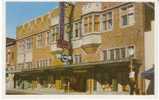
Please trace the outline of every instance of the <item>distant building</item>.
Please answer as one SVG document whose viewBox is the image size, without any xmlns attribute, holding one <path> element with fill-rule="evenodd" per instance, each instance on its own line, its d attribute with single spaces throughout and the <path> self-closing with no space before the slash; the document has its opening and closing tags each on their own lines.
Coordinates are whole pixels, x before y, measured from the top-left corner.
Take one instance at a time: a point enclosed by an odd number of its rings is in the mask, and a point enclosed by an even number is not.
<svg viewBox="0 0 159 100">
<path fill-rule="evenodd" d="M 150 31 L 151 25 L 151 21 L 154 20 L 154 10 L 145 3 L 134 3 L 130 2 L 124 3 L 111 3 L 103 2 L 105 3 L 97 2 L 92 3 L 82 2 L 78 2 L 74 4 L 73 15 L 73 30 L 72 35 L 73 57 L 73 64 L 65 64 L 58 58 L 58 54 L 61 53 L 67 54 L 68 50 L 63 50 L 57 46 L 57 41 L 59 38 L 59 14 L 60 16 L 59 8 L 54 9 L 47 14 L 40 16 L 17 27 L 16 39 L 17 53 L 16 60 L 16 64 L 15 83 L 17 87 L 21 87 L 21 85 L 17 85 L 23 83 L 31 84 L 23 87 L 24 88 L 28 88 L 32 86 L 32 88 L 43 87 L 48 87 L 48 84 L 50 84 L 58 90 L 63 90 L 65 87 L 65 85 L 69 80 L 70 84 L 70 90 L 72 91 L 89 92 L 87 93 L 111 91 L 122 92 L 129 92 L 129 80 L 128 76 L 130 68 L 133 68 L 135 71 L 135 80 L 137 89 L 140 94 L 145 93 L 145 83 L 140 74 L 145 70 L 145 55 L 144 40 L 145 32 Z M 68 34 L 69 26 L 68 28 L 70 9 L 68 6 L 65 9 L 65 32 L 64 39 L 68 40 L 69 32 Z M 17 80 L 24 80 L 21 82 Z"/>
<path fill-rule="evenodd" d="M 14 88 L 14 82 L 13 84 L 14 80 L 14 76 L 13 71 L 15 70 L 16 64 L 16 40 L 11 38 L 8 38 L 7 36 L 6 41 L 6 67 L 7 65 L 6 70 L 6 84 L 7 88 Z"/>
<path fill-rule="evenodd" d="M 142 74 L 142 75 L 145 79 L 145 89 L 147 94 L 154 94 L 154 89 L 155 91 L 154 86 L 155 86 L 154 81 L 155 67 L 154 69 L 155 65 L 155 61 L 154 63 L 155 56 L 154 54 L 155 50 L 154 48 L 155 44 L 154 41 L 155 41 L 154 37 L 155 39 L 154 34 L 154 24 L 155 26 L 154 21 L 153 19 L 151 22 L 151 30 L 150 30 L 146 32 L 145 33 L 144 41 L 145 43 L 144 42 L 145 48 L 145 70 Z"/>
</svg>

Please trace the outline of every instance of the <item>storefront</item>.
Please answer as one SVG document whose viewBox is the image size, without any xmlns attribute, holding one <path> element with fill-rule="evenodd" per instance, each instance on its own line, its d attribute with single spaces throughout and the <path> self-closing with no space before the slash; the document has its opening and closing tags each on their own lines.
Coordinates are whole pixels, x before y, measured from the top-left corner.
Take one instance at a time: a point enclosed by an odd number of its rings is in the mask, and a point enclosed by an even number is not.
<svg viewBox="0 0 159 100">
<path fill-rule="evenodd" d="M 33 88 L 39 88 L 37 87 L 46 88 L 54 88 L 57 90 L 64 90 L 67 92 L 85 92 L 89 94 L 93 94 L 95 92 L 113 92 L 111 91 L 118 92 L 123 92 L 121 91 L 128 92 L 129 90 L 129 77 L 128 79 L 130 61 L 128 60 L 126 60 L 122 61 L 106 62 L 86 63 L 75 65 L 68 65 L 64 67 L 62 67 L 62 66 L 58 68 L 56 67 L 47 68 L 40 71 L 36 71 L 34 70 L 27 72 L 24 73 L 26 74 L 23 74 L 24 72 L 15 76 L 15 77 L 19 76 L 18 80 L 27 80 L 27 82 L 31 82 L 32 89 Z"/>
</svg>

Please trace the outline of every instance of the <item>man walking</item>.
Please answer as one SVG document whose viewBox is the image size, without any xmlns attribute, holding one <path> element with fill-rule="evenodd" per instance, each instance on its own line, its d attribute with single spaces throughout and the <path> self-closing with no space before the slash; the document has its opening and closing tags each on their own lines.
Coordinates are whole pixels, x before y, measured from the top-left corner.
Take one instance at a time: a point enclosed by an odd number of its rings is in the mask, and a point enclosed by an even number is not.
<svg viewBox="0 0 159 100">
<path fill-rule="evenodd" d="M 129 74 L 129 81 L 130 89 L 130 93 L 131 95 L 134 94 L 135 90 L 135 73 L 132 69 Z"/>
</svg>

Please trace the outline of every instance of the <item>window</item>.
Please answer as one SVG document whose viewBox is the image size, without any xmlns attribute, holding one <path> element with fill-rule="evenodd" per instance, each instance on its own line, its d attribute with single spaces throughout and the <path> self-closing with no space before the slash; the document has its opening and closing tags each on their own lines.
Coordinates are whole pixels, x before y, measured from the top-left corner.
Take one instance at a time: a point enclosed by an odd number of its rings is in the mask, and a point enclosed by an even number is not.
<svg viewBox="0 0 159 100">
<path fill-rule="evenodd" d="M 111 30 L 112 28 L 112 12 L 108 12 L 110 13 L 103 14 L 103 28 L 104 32 L 106 30 Z"/>
<path fill-rule="evenodd" d="M 79 64 L 81 61 L 81 56 L 79 55 L 74 55 L 74 62 L 75 64 Z"/>
<path fill-rule="evenodd" d="M 37 61 L 37 68 L 40 68 L 40 61 Z"/>
<path fill-rule="evenodd" d="M 123 15 L 122 18 L 122 25 L 128 25 L 128 20 L 127 15 Z"/>
<path fill-rule="evenodd" d="M 42 43 L 42 33 L 38 34 L 36 38 L 37 39 L 36 43 L 37 42 L 36 46 L 37 48 L 41 48 L 43 44 Z"/>
<path fill-rule="evenodd" d="M 52 36 L 53 40 L 52 41 L 56 42 L 58 40 L 59 36 L 58 32 L 59 34 L 59 25 L 56 25 L 52 27 Z"/>
<path fill-rule="evenodd" d="M 87 33 L 88 33 L 88 18 L 86 16 L 84 19 L 84 32 Z"/>
<path fill-rule="evenodd" d="M 30 38 L 26 40 L 26 49 L 31 49 L 32 47 L 32 39 Z"/>
<path fill-rule="evenodd" d="M 14 52 L 10 53 L 12 54 L 11 59 L 14 60 Z"/>
<path fill-rule="evenodd" d="M 32 65 L 32 62 L 26 62 L 25 65 L 26 70 L 27 69 L 31 69 Z"/>
<path fill-rule="evenodd" d="M 104 59 L 104 60 L 108 60 L 108 57 L 107 50 L 105 50 L 103 51 Z"/>
<path fill-rule="evenodd" d="M 133 58 L 135 55 L 135 53 L 134 46 L 129 46 L 127 47 L 117 48 L 104 50 L 103 53 L 103 59 L 106 60 L 115 60 L 124 59 L 130 57 L 130 54 Z M 128 52 L 128 57 L 127 55 Z"/>
<path fill-rule="evenodd" d="M 122 26 L 133 25 L 135 21 L 135 17 L 134 13 L 135 15 L 134 6 L 132 5 L 133 4 L 122 7 L 120 11 L 121 15 L 121 24 Z"/>
<path fill-rule="evenodd" d="M 51 41 L 50 36 L 51 38 L 50 33 L 51 35 L 50 31 L 47 31 L 46 33 L 47 45 L 51 44 L 50 43 L 50 39 Z"/>
<path fill-rule="evenodd" d="M 94 30 L 95 32 L 99 32 L 100 26 L 100 22 L 99 18 L 100 16 L 99 15 L 95 15 L 94 18 Z"/>
<path fill-rule="evenodd" d="M 116 54 L 116 58 L 117 60 L 120 59 L 120 49 L 118 48 L 116 49 L 115 50 Z"/>
<path fill-rule="evenodd" d="M 76 22 L 75 27 L 75 37 L 78 37 L 78 30 L 79 32 L 78 28 L 78 24 Z"/>
<path fill-rule="evenodd" d="M 92 32 L 92 16 L 89 16 L 89 29 L 88 27 L 89 30 L 87 31 Z"/>
<path fill-rule="evenodd" d="M 78 37 L 79 37 L 80 33 L 80 22 L 78 22 L 74 24 L 74 28 L 75 38 Z"/>
<path fill-rule="evenodd" d="M 43 62 L 44 61 L 40 60 L 40 68 L 44 67 L 43 66 Z"/>
<path fill-rule="evenodd" d="M 7 64 L 10 64 L 10 59 L 11 61 L 10 57 L 11 53 L 12 52 L 8 51 L 7 56 Z"/>
<path fill-rule="evenodd" d="M 125 48 L 121 48 L 121 58 L 125 58 L 126 56 L 126 52 Z"/>
<path fill-rule="evenodd" d="M 113 49 L 111 50 L 110 51 L 110 60 L 114 60 L 114 49 Z"/>
<path fill-rule="evenodd" d="M 18 53 L 22 53 L 20 52 L 24 51 L 24 49 L 22 45 L 22 43 L 24 42 L 20 41 L 18 43 Z"/>
<path fill-rule="evenodd" d="M 45 59 L 41 59 L 37 61 L 37 68 L 42 68 L 47 67 L 51 65 L 51 58 L 46 59 L 45 57 Z"/>
</svg>

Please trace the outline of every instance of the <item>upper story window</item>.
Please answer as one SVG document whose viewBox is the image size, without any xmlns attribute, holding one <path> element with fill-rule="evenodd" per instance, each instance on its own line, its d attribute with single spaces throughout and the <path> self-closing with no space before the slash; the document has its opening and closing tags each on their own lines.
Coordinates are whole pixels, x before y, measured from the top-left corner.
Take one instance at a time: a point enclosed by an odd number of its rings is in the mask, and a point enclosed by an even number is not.
<svg viewBox="0 0 159 100">
<path fill-rule="evenodd" d="M 52 41 L 55 42 L 57 41 L 58 37 L 59 29 L 59 25 L 56 25 L 52 27 Z"/>
<path fill-rule="evenodd" d="M 74 34 L 75 32 L 74 37 L 76 38 L 80 36 L 81 25 L 80 22 L 76 22 L 74 25 Z"/>
<path fill-rule="evenodd" d="M 134 57 L 135 55 L 135 51 L 134 46 L 129 46 L 127 47 L 117 48 L 104 50 L 103 52 L 103 56 L 104 60 L 116 60 L 123 59 L 131 57 Z"/>
<path fill-rule="evenodd" d="M 108 12 L 108 13 L 103 14 L 103 30 L 105 31 L 113 29 L 112 28 L 112 12 Z"/>
<path fill-rule="evenodd" d="M 26 49 L 31 49 L 32 47 L 32 38 L 28 38 L 26 41 Z"/>
<path fill-rule="evenodd" d="M 83 21 L 84 25 L 83 23 L 84 27 L 83 25 L 84 31 L 84 33 L 99 32 L 100 30 L 100 15 L 94 14 L 84 17 L 84 21 L 83 19 L 84 23 Z"/>
<path fill-rule="evenodd" d="M 127 5 L 121 8 L 120 9 L 120 20 L 121 26 L 126 26 L 133 25 L 135 22 L 135 12 L 134 5 L 130 4 L 131 5 Z"/>
<path fill-rule="evenodd" d="M 37 35 L 36 40 L 36 47 L 38 48 L 42 48 L 43 44 L 42 33 L 41 33 Z"/>
<path fill-rule="evenodd" d="M 92 32 L 92 22 L 93 24 L 92 20 L 92 16 L 87 17 L 89 18 L 89 23 L 88 21 L 89 25 L 88 32 Z"/>
<path fill-rule="evenodd" d="M 18 53 L 23 53 L 25 49 L 26 45 L 25 47 L 25 41 L 24 40 L 18 41 L 17 45 L 18 43 Z"/>
<path fill-rule="evenodd" d="M 114 51 L 116 50 L 112 49 L 110 51 L 110 60 L 114 60 L 115 58 L 115 52 Z"/>
<path fill-rule="evenodd" d="M 50 31 L 47 31 L 46 34 L 46 44 L 49 45 L 50 44 L 51 36 L 49 35 L 51 35 Z"/>
<path fill-rule="evenodd" d="M 121 48 L 121 58 L 125 58 L 126 56 L 126 48 Z"/>
<path fill-rule="evenodd" d="M 35 62 L 37 67 L 38 68 L 42 68 L 46 67 L 51 66 L 51 60 L 52 62 L 51 58 L 43 58 L 45 59 L 40 59 Z"/>
<path fill-rule="evenodd" d="M 94 30 L 95 32 L 99 32 L 100 30 L 100 15 L 95 15 L 94 18 Z"/>
<path fill-rule="evenodd" d="M 88 17 L 85 17 L 84 20 L 84 32 L 87 33 L 88 33 Z"/>
</svg>

